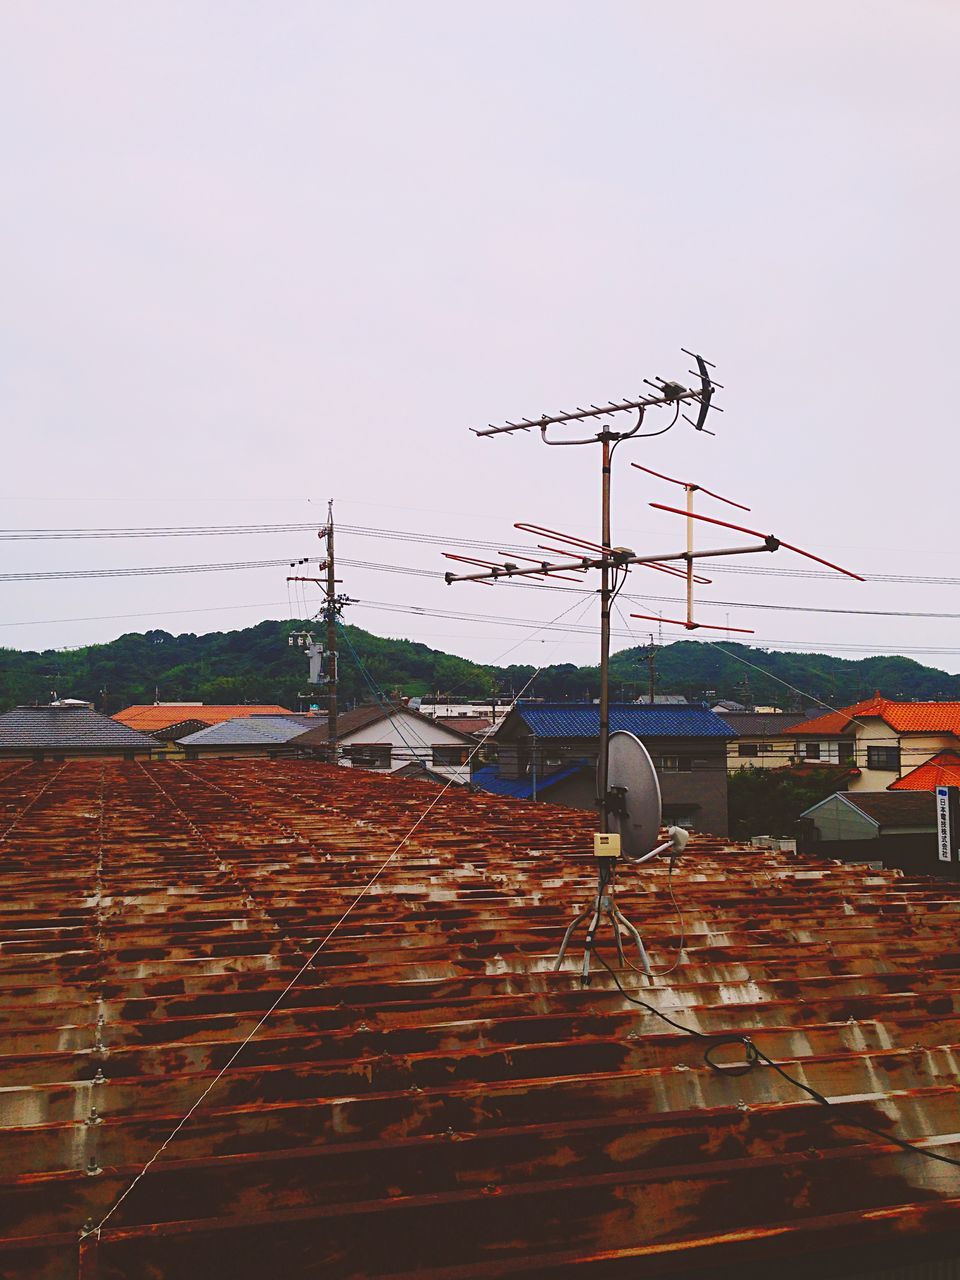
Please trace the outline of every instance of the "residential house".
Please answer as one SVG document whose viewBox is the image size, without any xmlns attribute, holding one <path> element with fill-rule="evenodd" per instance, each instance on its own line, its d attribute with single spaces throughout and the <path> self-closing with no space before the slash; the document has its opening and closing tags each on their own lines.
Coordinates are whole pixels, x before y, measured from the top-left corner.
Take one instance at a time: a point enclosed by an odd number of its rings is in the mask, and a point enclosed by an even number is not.
<svg viewBox="0 0 960 1280">
<path fill-rule="evenodd" d="M 482 718 L 490 722 L 498 722 L 506 715 L 511 705 L 494 699 L 485 702 L 480 701 L 456 703 L 450 702 L 429 702 L 411 697 L 406 704 L 412 709 L 432 718 L 445 721 L 462 718 L 473 719 Z"/>
<path fill-rule="evenodd" d="M 519 701 L 492 736 L 497 749 L 497 765 L 474 774 L 474 784 L 498 794 L 547 796 L 552 802 L 587 809 L 596 809 L 596 770 L 599 734 L 599 706 L 594 703 L 545 703 Z M 704 707 L 627 703 L 613 703 L 610 709 L 610 731 L 626 730 L 637 735 L 649 750 L 659 777 L 665 822 L 720 834 L 727 833 L 727 742 L 735 733 L 723 719 Z"/>
<path fill-rule="evenodd" d="M 158 749 L 155 740 L 93 709 L 89 703 L 73 700 L 62 700 L 50 705 L 18 707 L 0 715 L 0 759 L 19 758 L 62 761 L 69 759 L 96 757 L 148 758 Z"/>
<path fill-rule="evenodd" d="M 807 809 L 798 821 L 798 850 L 803 853 L 853 862 L 869 862 L 876 865 L 924 875 L 946 874 L 955 879 L 957 863 L 941 863 L 938 858 L 935 798 L 932 792 L 914 790 L 895 792 L 837 792 Z"/>
<path fill-rule="evenodd" d="M 201 702 L 157 702 L 152 704 L 134 704 L 112 715 L 114 720 L 152 736 L 161 741 L 177 741 L 208 726 L 245 716 L 260 715 L 289 715 L 291 710 L 275 704 L 205 704 Z"/>
<path fill-rule="evenodd" d="M 960 702 L 900 702 L 884 698 L 878 692 L 872 698 L 795 725 L 789 731 L 797 761 L 853 764 L 860 770 L 860 777 L 851 780 L 850 791 L 881 791 L 943 751 L 960 748 Z"/>
<path fill-rule="evenodd" d="M 790 713 L 734 711 L 721 710 L 714 709 L 735 732 L 737 736 L 728 742 L 727 766 L 730 773 L 742 768 L 775 768 L 789 764 L 794 753 L 792 740 L 787 740 L 786 735 L 793 725 L 801 723 L 808 718 L 807 713 Z"/>
<path fill-rule="evenodd" d="M 426 771 L 429 775 L 461 783 L 470 781 L 470 757 L 477 744 L 469 734 L 426 716 L 403 704 L 362 706 L 338 715 L 337 754 L 341 765 L 391 772 Z M 330 753 L 326 721 L 322 721 L 289 742 L 293 748 L 325 757 Z"/>
</svg>

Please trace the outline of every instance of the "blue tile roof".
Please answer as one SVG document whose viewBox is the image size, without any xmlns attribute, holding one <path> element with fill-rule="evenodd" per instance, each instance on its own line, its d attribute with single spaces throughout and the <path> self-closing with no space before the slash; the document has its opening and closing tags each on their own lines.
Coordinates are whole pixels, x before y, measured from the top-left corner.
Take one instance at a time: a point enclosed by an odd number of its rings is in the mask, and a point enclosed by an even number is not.
<svg viewBox="0 0 960 1280">
<path fill-rule="evenodd" d="M 675 738 L 735 738 L 737 734 L 720 716 L 704 707 L 617 703 L 610 706 L 610 731 L 628 730 L 642 739 L 654 737 Z M 532 732 L 542 738 L 594 738 L 599 736 L 599 708 L 597 704 L 580 703 L 529 703 L 519 702 L 515 709 Z"/>
<path fill-rule="evenodd" d="M 532 795 L 532 780 L 528 777 L 514 779 L 504 778 L 499 775 L 496 766 L 488 766 L 474 771 L 470 779 L 471 783 L 482 790 L 496 795 L 522 799 L 530 799 Z M 581 762 L 576 763 L 537 779 L 538 794 L 578 772 L 586 766 Z"/>
</svg>

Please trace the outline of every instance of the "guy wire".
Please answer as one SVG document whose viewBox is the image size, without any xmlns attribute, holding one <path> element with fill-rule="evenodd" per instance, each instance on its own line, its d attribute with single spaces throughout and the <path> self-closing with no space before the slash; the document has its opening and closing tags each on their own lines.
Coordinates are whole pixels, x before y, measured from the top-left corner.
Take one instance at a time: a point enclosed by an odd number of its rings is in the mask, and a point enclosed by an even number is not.
<svg viewBox="0 0 960 1280">
<path fill-rule="evenodd" d="M 246 1047 L 255 1037 L 341 926 L 427 818 L 456 780 L 452 778 L 444 784 L 414 823 L 359 891 L 266 1011 L 140 1170 L 95 1226 L 80 1233 L 80 1242 L 94 1235 L 99 1240 L 104 1226 L 189 1121 Z M 547 663 L 542 663 L 530 677 L 511 703 L 511 709 L 517 703 Z M 497 725 L 491 724 L 468 756 L 465 765 L 478 753 Z M 577 600 L 552 621 L 557 622 L 579 605 L 586 606 L 590 601 Z M 535 630 L 527 639 L 535 635 Z"/>
</svg>

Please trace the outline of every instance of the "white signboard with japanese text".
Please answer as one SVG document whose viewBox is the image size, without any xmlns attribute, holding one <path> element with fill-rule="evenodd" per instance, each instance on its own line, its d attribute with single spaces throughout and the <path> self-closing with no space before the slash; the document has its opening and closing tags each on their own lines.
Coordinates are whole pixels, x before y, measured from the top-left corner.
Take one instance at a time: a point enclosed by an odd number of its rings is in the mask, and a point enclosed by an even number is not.
<svg viewBox="0 0 960 1280">
<path fill-rule="evenodd" d="M 951 792 L 957 789 L 939 785 L 936 790 L 938 853 L 939 860 L 943 862 L 951 862 L 954 839 L 954 816 L 956 808 L 956 802 L 951 800 Z"/>
</svg>

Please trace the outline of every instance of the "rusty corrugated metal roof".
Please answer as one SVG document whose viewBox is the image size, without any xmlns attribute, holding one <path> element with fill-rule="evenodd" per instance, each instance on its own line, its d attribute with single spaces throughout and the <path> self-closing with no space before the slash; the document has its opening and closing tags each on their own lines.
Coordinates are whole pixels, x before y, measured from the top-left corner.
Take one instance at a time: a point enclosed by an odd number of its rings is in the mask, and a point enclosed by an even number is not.
<svg viewBox="0 0 960 1280">
<path fill-rule="evenodd" d="M 960 1014 L 960 894 L 954 885 L 698 839 L 673 878 L 688 933 L 681 965 L 649 984 L 630 972 L 627 983 L 675 1019 L 707 1032 L 749 1031 L 765 1051 L 835 1104 L 827 1111 L 766 1067 L 734 1079 L 709 1072 L 697 1042 L 629 1004 L 603 973 L 584 991 L 573 972 L 550 972 L 564 925 L 592 888 L 591 815 L 438 787 L 295 760 L 271 762 L 0 764 L 0 1193 L 4 1203 L 0 1274 L 58 1277 L 325 1277 L 660 1276 L 846 1275 L 954 1251 L 960 1173 L 844 1124 L 856 1119 L 958 1154 L 956 1057 Z M 77 1244 L 81 1225 L 100 1221 L 433 800 L 436 804 L 199 1109 L 96 1236 Z M 658 966 L 671 965 L 680 936 L 663 867 L 622 872 L 621 905 L 642 929 Z"/>
</svg>

